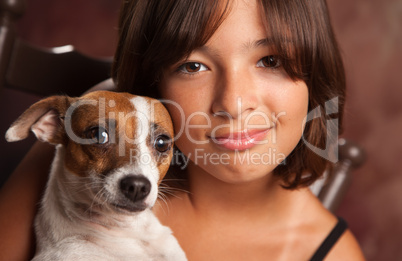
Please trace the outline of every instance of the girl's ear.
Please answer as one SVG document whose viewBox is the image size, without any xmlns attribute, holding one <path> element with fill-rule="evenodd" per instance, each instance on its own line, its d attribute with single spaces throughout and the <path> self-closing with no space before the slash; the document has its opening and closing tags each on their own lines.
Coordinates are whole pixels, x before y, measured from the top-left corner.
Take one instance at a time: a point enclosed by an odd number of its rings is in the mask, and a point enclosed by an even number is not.
<svg viewBox="0 0 402 261">
<path fill-rule="evenodd" d="M 63 121 L 64 115 L 71 103 L 73 99 L 66 96 L 54 96 L 41 100 L 34 104 L 23 113 L 11 126 L 6 133 L 6 141 L 11 142 L 18 141 L 27 138 L 31 129 L 39 141 L 52 143 L 50 144 L 61 144 L 65 139 L 65 134 Z"/>
</svg>

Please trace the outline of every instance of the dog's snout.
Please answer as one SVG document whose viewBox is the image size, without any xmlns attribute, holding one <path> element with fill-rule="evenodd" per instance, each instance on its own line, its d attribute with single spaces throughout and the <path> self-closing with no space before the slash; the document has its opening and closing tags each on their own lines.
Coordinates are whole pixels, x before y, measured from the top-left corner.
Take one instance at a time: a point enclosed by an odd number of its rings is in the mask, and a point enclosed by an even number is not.
<svg viewBox="0 0 402 261">
<path fill-rule="evenodd" d="M 120 181 L 120 189 L 124 196 L 133 202 L 136 202 L 144 199 L 150 192 L 151 188 L 151 184 L 149 180 L 143 176 L 127 176 Z"/>
</svg>

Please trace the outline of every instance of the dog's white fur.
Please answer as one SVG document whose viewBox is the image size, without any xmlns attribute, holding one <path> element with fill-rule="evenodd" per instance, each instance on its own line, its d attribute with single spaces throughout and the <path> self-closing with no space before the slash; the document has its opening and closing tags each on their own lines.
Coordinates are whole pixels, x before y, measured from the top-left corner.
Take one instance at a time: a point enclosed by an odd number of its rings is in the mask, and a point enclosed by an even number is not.
<svg viewBox="0 0 402 261">
<path fill-rule="evenodd" d="M 155 163 L 145 164 L 139 161 L 125 164 L 114 170 L 101 181 L 98 173 L 91 173 L 83 177 L 70 172 L 65 166 L 64 158 L 67 151 L 63 145 L 57 145 L 49 179 L 39 212 L 35 220 L 35 225 L 37 240 L 37 253 L 33 260 L 108 260 L 171 260 L 177 261 L 186 260 L 185 255 L 169 228 L 162 225 L 154 215 L 151 209 L 157 198 L 157 186 L 160 175 Z M 127 175 L 136 175 L 138 174 L 145 176 L 151 183 L 152 187 L 151 191 L 144 201 L 148 207 L 144 211 L 123 214 L 103 205 L 101 194 L 107 192 L 109 202 L 119 197 L 118 186 L 120 180 Z M 142 97 L 136 97 L 131 100 L 135 107 L 136 111 L 150 119 L 150 109 L 146 99 Z M 139 139 L 145 140 L 150 133 L 150 124 L 138 124 L 137 133 L 140 133 Z M 10 141 L 19 140 L 16 127 L 12 127 L 7 134 Z M 139 152 L 152 154 L 145 143 L 139 143 Z M 100 186 L 98 193 L 94 194 L 93 190 L 87 188 Z M 43 134 L 46 140 L 47 136 L 46 130 Z"/>
<path fill-rule="evenodd" d="M 35 221 L 35 225 L 38 241 L 38 255 L 32 260 L 109 260 L 185 260 L 184 254 L 172 234 L 170 229 L 161 225 L 150 209 L 145 210 L 132 216 L 122 216 L 118 214 L 108 216 L 103 219 L 97 220 L 98 224 L 76 212 L 69 212 L 74 208 L 70 206 L 73 202 L 75 194 L 70 194 L 74 185 L 78 184 L 79 177 L 75 176 L 65 169 L 61 160 L 65 151 L 64 147 L 58 146 L 47 188 L 42 202 L 42 206 Z M 124 176 L 125 170 L 119 170 Z"/>
</svg>

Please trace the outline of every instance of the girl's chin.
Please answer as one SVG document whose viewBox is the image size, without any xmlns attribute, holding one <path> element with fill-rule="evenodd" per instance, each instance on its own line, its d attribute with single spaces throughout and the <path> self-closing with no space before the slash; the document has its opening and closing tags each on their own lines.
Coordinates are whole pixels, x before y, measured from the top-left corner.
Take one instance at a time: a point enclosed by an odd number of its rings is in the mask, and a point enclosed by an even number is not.
<svg viewBox="0 0 402 261">
<path fill-rule="evenodd" d="M 197 175 L 197 172 L 202 175 L 200 172 L 209 175 L 222 182 L 230 184 L 241 184 L 259 181 L 272 177 L 272 172 L 276 166 L 268 165 L 270 166 L 253 165 L 255 166 L 245 165 L 230 165 L 218 165 L 220 166 L 212 165 L 195 165 L 193 164 L 191 172 Z"/>
</svg>

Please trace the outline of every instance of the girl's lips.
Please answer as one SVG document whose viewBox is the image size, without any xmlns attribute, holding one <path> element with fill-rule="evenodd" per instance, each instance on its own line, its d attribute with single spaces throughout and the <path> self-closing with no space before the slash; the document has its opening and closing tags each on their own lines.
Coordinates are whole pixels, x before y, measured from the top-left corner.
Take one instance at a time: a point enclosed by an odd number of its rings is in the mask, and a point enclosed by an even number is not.
<svg viewBox="0 0 402 261">
<path fill-rule="evenodd" d="M 214 137 L 210 137 L 214 143 L 224 148 L 231 150 L 240 150 L 238 151 L 249 149 L 260 143 L 260 141 L 263 141 L 270 129 L 265 129 L 263 130 L 249 130 L 240 132 L 230 133 L 225 134 Z"/>
</svg>

